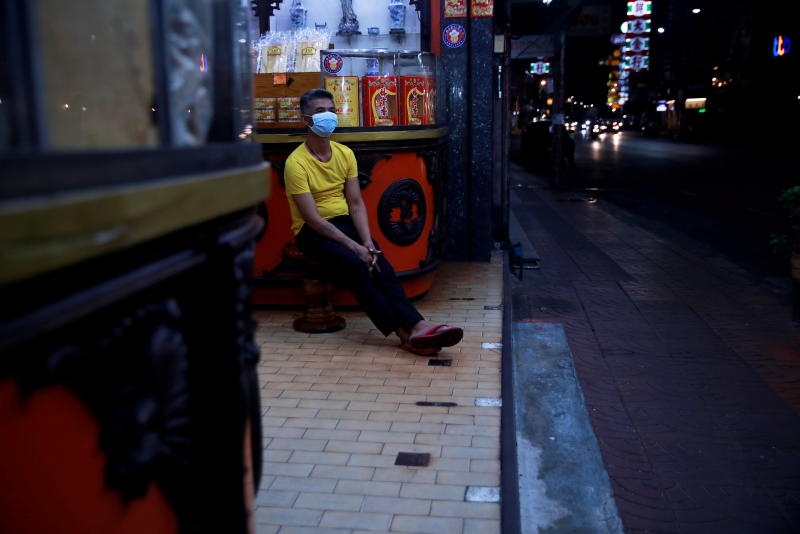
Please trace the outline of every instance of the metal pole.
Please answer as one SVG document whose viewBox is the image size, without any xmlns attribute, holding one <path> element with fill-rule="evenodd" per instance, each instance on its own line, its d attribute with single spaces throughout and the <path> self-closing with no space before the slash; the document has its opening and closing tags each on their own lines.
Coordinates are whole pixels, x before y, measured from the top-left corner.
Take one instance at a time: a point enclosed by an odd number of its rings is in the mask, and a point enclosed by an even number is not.
<svg viewBox="0 0 800 534">
<path fill-rule="evenodd" d="M 564 124 L 565 93 L 564 89 L 566 28 L 566 23 L 556 28 L 556 36 L 557 40 L 554 79 L 554 93 L 552 109 L 552 122 L 553 134 L 552 139 L 553 173 L 550 186 L 557 188 L 563 186 L 564 154 L 565 131 Z"/>
</svg>

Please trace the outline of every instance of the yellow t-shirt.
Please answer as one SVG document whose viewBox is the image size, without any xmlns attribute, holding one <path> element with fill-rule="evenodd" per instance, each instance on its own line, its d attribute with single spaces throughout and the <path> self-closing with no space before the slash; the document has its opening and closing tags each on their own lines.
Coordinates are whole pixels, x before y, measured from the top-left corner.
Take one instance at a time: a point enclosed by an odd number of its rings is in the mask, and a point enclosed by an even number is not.
<svg viewBox="0 0 800 534">
<path fill-rule="evenodd" d="M 358 177 L 356 159 L 351 149 L 338 143 L 330 141 L 332 156 L 328 162 L 322 162 L 313 156 L 304 142 L 287 157 L 284 171 L 285 189 L 290 208 L 292 223 L 291 229 L 296 236 L 305 223 L 291 195 L 311 192 L 319 214 L 324 219 L 350 214 L 344 194 L 344 183 L 346 179 Z"/>
</svg>

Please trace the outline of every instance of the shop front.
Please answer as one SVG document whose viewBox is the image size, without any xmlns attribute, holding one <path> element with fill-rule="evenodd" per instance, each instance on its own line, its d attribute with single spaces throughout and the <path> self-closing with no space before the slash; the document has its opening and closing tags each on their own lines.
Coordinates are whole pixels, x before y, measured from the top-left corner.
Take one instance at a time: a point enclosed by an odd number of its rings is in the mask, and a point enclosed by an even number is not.
<svg viewBox="0 0 800 534">
<path fill-rule="evenodd" d="M 306 130 L 299 116 L 299 97 L 312 88 L 323 88 L 333 93 L 340 124 L 331 138 L 350 147 L 356 155 L 362 192 L 367 208 L 371 232 L 397 273 L 409 297 L 423 296 L 430 288 L 444 248 L 444 202 L 448 191 L 443 162 L 448 130 L 439 92 L 437 56 L 421 49 L 430 47 L 422 38 L 420 18 L 423 6 L 410 7 L 401 1 L 361 4 L 357 13 L 345 3 L 308 0 L 283 4 L 270 20 L 270 30 L 254 42 L 256 140 L 262 144 L 264 157 L 271 162 L 270 185 L 274 194 L 265 201 L 262 211 L 268 223 L 256 253 L 254 303 L 270 305 L 292 305 L 304 303 L 301 280 L 308 275 L 301 261 L 286 252 L 293 241 L 282 173 L 285 159 L 304 139 Z M 348 292 L 337 289 L 332 297 L 337 304 L 355 304 Z"/>
</svg>

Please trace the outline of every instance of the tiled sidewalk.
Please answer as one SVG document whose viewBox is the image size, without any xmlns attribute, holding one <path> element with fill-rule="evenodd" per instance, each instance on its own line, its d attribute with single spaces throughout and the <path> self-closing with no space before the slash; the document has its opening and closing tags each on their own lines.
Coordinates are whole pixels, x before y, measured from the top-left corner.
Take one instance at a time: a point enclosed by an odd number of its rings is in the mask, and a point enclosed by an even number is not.
<svg viewBox="0 0 800 534">
<path fill-rule="evenodd" d="M 428 366 L 429 359 L 400 350 L 396 337 L 384 338 L 361 312 L 343 312 L 348 328 L 335 334 L 312 335 L 295 332 L 291 325 L 299 311 L 258 311 L 257 339 L 263 352 L 259 372 L 262 389 L 264 437 L 264 473 L 257 499 L 257 532 L 267 534 L 387 532 L 454 534 L 491 534 L 500 532 L 500 504 L 465 502 L 467 486 L 500 486 L 500 407 L 475 407 L 475 397 L 500 397 L 500 348 L 483 348 L 482 343 L 500 343 L 502 311 L 483 309 L 502 302 L 502 260 L 497 254 L 491 263 L 448 263 L 439 268 L 433 291 L 415 304 L 428 320 L 464 327 L 466 336 L 460 345 L 443 350 L 438 359 L 452 359 L 452 366 Z M 428 467 L 394 466 L 398 452 L 431 453 Z M 418 401 L 455 402 L 455 407 L 417 406 Z"/>
</svg>

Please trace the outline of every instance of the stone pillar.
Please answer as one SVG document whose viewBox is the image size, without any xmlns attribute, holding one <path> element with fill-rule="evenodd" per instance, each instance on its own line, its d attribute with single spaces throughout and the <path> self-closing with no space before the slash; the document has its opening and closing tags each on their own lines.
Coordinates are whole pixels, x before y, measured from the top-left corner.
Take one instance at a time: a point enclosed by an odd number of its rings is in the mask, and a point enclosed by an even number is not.
<svg viewBox="0 0 800 534">
<path fill-rule="evenodd" d="M 468 34 L 469 48 L 469 56 L 468 60 L 470 85 L 470 99 L 468 108 L 470 140 L 470 171 L 468 231 L 469 237 L 469 260 L 480 261 L 489 261 L 493 244 L 492 235 L 492 222 L 493 148 L 494 102 L 496 86 L 493 64 L 493 19 L 488 17 L 470 19 Z"/>
<path fill-rule="evenodd" d="M 441 25 L 437 32 L 441 43 L 443 30 L 450 24 L 460 24 L 466 31 L 465 43 L 457 48 L 441 45 L 439 89 L 446 92 L 447 119 L 450 129 L 447 157 L 448 192 L 446 202 L 447 243 L 445 258 L 457 260 L 488 261 L 492 247 L 493 119 L 494 84 L 493 65 L 493 18 L 444 18 L 444 1 L 438 0 Z"/>
<path fill-rule="evenodd" d="M 438 90 L 445 92 L 444 99 L 449 132 L 446 156 L 447 192 L 445 207 L 446 237 L 445 259 L 469 260 L 469 228 L 468 221 L 470 209 L 469 199 L 470 169 L 469 92 L 469 17 L 444 18 L 444 0 L 432 0 L 438 4 L 441 11 L 441 26 L 438 30 L 438 37 L 441 43 L 443 30 L 450 24 L 459 24 L 467 30 L 467 40 L 460 47 L 452 48 L 441 44 L 440 71 L 442 79 L 437 81 Z"/>
</svg>

